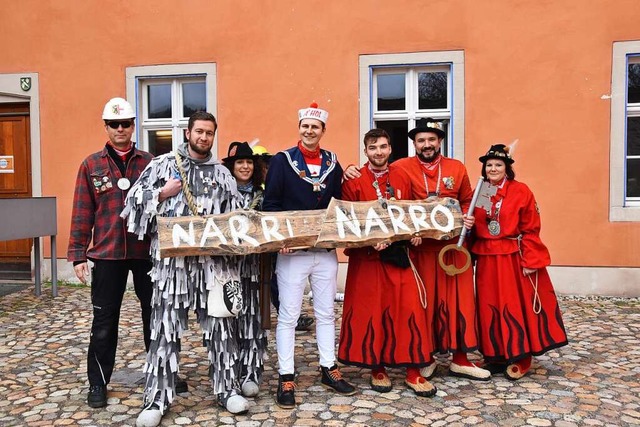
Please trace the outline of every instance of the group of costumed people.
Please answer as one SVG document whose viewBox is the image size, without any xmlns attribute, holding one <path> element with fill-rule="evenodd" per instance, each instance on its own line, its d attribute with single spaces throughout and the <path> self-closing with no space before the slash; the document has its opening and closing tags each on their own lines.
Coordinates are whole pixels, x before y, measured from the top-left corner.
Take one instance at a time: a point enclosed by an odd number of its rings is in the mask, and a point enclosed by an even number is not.
<svg viewBox="0 0 640 427">
<path fill-rule="evenodd" d="M 345 250 L 349 258 L 338 358 L 344 364 L 371 369 L 370 385 L 377 392 L 389 392 L 393 387 L 386 368 L 402 368 L 406 370 L 405 384 L 419 396 L 434 396 L 437 388 L 428 381 L 436 374 L 437 366 L 434 356 L 452 354 L 449 370 L 450 375 L 484 381 L 489 380 L 492 374 L 503 373 L 508 379 L 517 380 L 529 371 L 533 357 L 568 343 L 556 296 L 546 268 L 550 263 L 549 252 L 540 239 L 540 214 L 534 196 L 526 185 L 515 180 L 514 161 L 505 145 L 493 145 L 481 159 L 481 174 L 495 189 L 490 209 L 479 207 L 468 213 L 474 193 L 462 162 L 442 156 L 440 149 L 445 135 L 440 122 L 426 118 L 407 134 L 414 144 L 416 155 L 389 163 L 392 149 L 389 135 L 382 129 L 372 129 L 364 136 L 364 152 L 369 161 L 360 169 L 351 166 L 344 172 L 343 199 L 356 201 L 379 200 L 383 203 L 393 199 L 420 200 L 435 197 L 451 197 L 459 201 L 463 214 L 464 227 L 471 231 L 470 248 L 476 263 L 475 282 L 472 268 L 450 276 L 439 264 L 438 255 L 449 242 L 430 239 L 413 239 L 409 242 Z M 445 251 L 443 258 L 445 265 L 464 266 L 466 259 L 463 251 Z M 485 360 L 480 364 L 472 363 L 466 355 L 478 350 Z"/>
<path fill-rule="evenodd" d="M 299 144 L 272 157 L 268 175 L 264 156 L 258 155 L 247 142 L 231 142 L 227 157 L 219 163 L 211 153 L 217 127 L 216 118 L 207 112 L 195 112 L 189 119 L 185 142 L 176 150 L 150 160 L 133 185 L 122 189 L 127 194 L 121 216 L 128 232 L 150 242 L 152 290 L 146 344 L 144 407 L 135 424 L 142 427 L 159 425 L 184 380 L 178 379 L 181 340 L 188 325 L 188 312 L 195 312 L 207 350 L 210 379 L 219 404 L 233 414 L 245 413 L 250 406 L 246 398 L 259 394 L 268 338 L 260 323 L 260 262 L 257 253 L 244 256 L 160 256 L 157 218 L 222 214 L 241 209 L 284 211 L 326 208 L 332 197 L 353 201 L 420 200 L 445 197 L 457 199 L 463 212 L 464 227 L 471 230 L 470 248 L 476 261 L 475 281 L 472 268 L 450 277 L 438 263 L 438 254 L 448 242 L 414 237 L 410 241 L 345 250 L 349 260 L 337 357 L 335 350 L 335 300 L 338 264 L 335 249 L 280 249 L 275 268 L 280 296 L 276 337 L 279 377 L 275 403 L 284 408 L 296 407 L 294 358 L 295 329 L 299 327 L 303 294 L 308 283 L 312 288 L 321 384 L 339 394 L 352 395 L 357 389 L 343 378 L 336 362 L 371 369 L 371 388 L 384 393 L 393 389 L 387 368 L 405 368 L 405 383 L 417 396 L 435 396 L 437 389 L 429 380 L 437 373 L 436 354 L 452 354 L 449 374 L 476 380 L 488 380 L 493 373 L 501 372 L 516 381 L 530 370 L 532 357 L 568 343 L 561 314 L 546 267 L 551 263 L 548 251 L 540 239 L 540 214 L 529 187 L 516 180 L 507 146 L 495 145 L 481 158 L 483 178 L 496 188 L 489 208 L 482 206 L 469 213 L 473 192 L 463 163 L 443 156 L 440 150 L 445 134 L 440 123 L 428 118 L 408 133 L 417 155 L 391 162 L 392 142 L 385 130 L 373 129 L 364 136 L 364 152 L 368 161 L 361 169 L 351 166 L 343 172 L 335 153 L 319 148 L 329 114 L 314 104 L 298 112 Z M 223 283 L 239 297 L 236 307 L 221 305 L 218 291 Z M 115 136 L 133 128 L 133 112 L 129 122 L 104 122 Z M 446 264 L 464 265 L 464 254 L 458 251 L 446 253 Z M 469 361 L 468 354 L 478 350 L 484 357 L 483 367 Z M 84 277 L 87 263 L 78 256 L 77 275 Z M 100 387 L 100 407 L 106 404 L 106 379 Z"/>
<path fill-rule="evenodd" d="M 299 111 L 299 132 L 302 139 L 295 148 L 275 156 L 267 179 L 272 183 L 262 200 L 267 156 L 258 156 L 246 142 L 233 142 L 222 164 L 213 158 L 211 151 L 217 127 L 216 119 L 207 112 L 196 112 L 190 117 L 186 134 L 188 141 L 176 150 L 153 159 L 127 193 L 121 217 L 125 220 L 127 230 L 142 239 L 151 236 L 150 248 L 153 265 L 150 274 L 153 284 L 151 303 L 150 341 L 145 366 L 144 408 L 136 420 L 138 427 L 158 426 L 175 397 L 177 387 L 181 338 L 188 325 L 188 312 L 195 311 L 208 352 L 210 379 L 219 404 L 233 414 L 245 413 L 249 406 L 246 397 L 255 397 L 259 392 L 267 341 L 260 319 L 259 280 L 260 267 L 258 255 L 234 256 L 180 256 L 165 258 L 160 257 L 157 217 L 199 216 L 221 214 L 241 209 L 287 210 L 294 200 L 298 209 L 313 209 L 326 206 L 333 196 L 339 198 L 342 172 L 334 154 L 318 148 L 328 114 L 312 106 Z M 309 327 L 312 322 L 300 323 L 302 298 L 306 280 L 310 280 L 313 292 L 322 384 L 342 394 L 354 394 L 356 389 L 342 378 L 335 361 L 335 316 L 333 304 L 336 292 L 337 261 L 335 250 L 301 251 L 282 248 L 276 266 L 280 294 L 277 339 L 280 377 L 276 402 L 283 407 L 294 407 L 294 352 L 295 330 Z M 280 180 L 293 170 L 305 187 L 290 195 L 293 183 Z M 234 294 L 223 297 L 216 291 L 222 283 Z M 220 302 L 230 298 L 240 311 L 233 312 L 228 305 Z M 310 259 L 316 266 L 309 270 L 298 263 Z M 281 161 L 291 156 L 297 159 L 295 163 Z M 299 173 L 298 166 L 308 174 Z"/>
</svg>

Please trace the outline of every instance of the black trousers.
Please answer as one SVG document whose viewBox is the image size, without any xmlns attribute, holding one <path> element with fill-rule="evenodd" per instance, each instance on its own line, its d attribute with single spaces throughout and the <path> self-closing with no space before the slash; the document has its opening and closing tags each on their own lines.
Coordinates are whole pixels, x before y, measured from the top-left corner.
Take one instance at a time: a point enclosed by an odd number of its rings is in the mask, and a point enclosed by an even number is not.
<svg viewBox="0 0 640 427">
<path fill-rule="evenodd" d="M 149 274 L 152 264 L 149 260 L 95 260 L 92 273 L 91 297 L 93 308 L 93 317 L 87 361 L 88 378 L 90 385 L 105 385 L 109 383 L 114 367 L 118 337 L 119 317 L 129 271 L 132 272 L 135 291 L 140 303 L 145 350 L 148 350 L 150 342 L 150 329 L 151 301 L 153 289 Z"/>
</svg>

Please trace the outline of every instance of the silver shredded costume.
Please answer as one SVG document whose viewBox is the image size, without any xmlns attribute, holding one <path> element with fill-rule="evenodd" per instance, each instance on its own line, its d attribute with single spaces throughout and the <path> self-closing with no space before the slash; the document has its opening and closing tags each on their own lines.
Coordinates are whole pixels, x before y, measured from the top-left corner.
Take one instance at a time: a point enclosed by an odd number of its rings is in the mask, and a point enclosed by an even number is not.
<svg viewBox="0 0 640 427">
<path fill-rule="evenodd" d="M 266 354 L 267 342 L 267 332 L 262 327 L 261 323 L 259 293 L 260 279 L 260 254 L 248 254 L 241 259 L 240 272 L 244 298 L 244 306 L 238 316 L 238 340 L 240 348 L 240 357 L 242 369 L 242 381 L 251 381 L 260 384 L 264 366 L 263 362 Z M 248 209 L 255 209 L 261 205 L 262 197 L 262 190 L 255 191 L 251 188 L 246 191 L 240 188 L 240 193 L 243 199 L 243 208 Z"/>
<path fill-rule="evenodd" d="M 227 256 L 189 256 L 161 258 L 155 216 L 176 217 L 193 215 L 183 191 L 159 203 L 158 196 L 162 187 L 170 177 L 179 177 L 175 154 L 171 152 L 153 159 L 128 193 L 121 216 L 127 220 L 128 231 L 137 234 L 141 240 L 148 232 L 151 236 L 151 252 L 153 267 L 150 273 L 154 286 L 152 301 L 151 330 L 151 342 L 144 369 L 146 380 L 144 395 L 145 407 L 155 402 L 163 413 L 173 400 L 175 393 L 175 380 L 178 372 L 180 339 L 188 326 L 187 312 L 195 310 L 207 347 L 210 366 L 209 372 L 214 392 L 222 402 L 232 394 L 239 393 L 244 358 L 255 366 L 251 373 L 261 371 L 262 363 L 261 352 L 255 351 L 241 358 L 240 354 L 239 326 L 244 325 L 243 316 L 218 318 L 209 316 L 207 310 L 208 294 L 214 284 L 213 276 L 228 273 L 247 263 L 241 257 Z M 219 214 L 242 208 L 244 200 L 238 191 L 235 180 L 227 168 L 212 158 L 202 160 L 189 158 L 186 142 L 177 149 L 182 158 L 184 171 L 198 211 L 198 215 Z M 248 336 L 258 336 L 254 331 Z"/>
</svg>

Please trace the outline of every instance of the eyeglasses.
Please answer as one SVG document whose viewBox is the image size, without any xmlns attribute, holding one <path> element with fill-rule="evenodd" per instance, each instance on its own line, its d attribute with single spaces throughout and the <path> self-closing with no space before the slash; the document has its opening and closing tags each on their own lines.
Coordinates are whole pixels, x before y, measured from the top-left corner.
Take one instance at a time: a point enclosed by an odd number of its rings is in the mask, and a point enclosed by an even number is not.
<svg viewBox="0 0 640 427">
<path fill-rule="evenodd" d="M 126 129 L 132 126 L 133 122 L 131 121 L 111 121 L 106 124 L 112 129 L 117 130 L 121 125 L 123 129 Z"/>
</svg>

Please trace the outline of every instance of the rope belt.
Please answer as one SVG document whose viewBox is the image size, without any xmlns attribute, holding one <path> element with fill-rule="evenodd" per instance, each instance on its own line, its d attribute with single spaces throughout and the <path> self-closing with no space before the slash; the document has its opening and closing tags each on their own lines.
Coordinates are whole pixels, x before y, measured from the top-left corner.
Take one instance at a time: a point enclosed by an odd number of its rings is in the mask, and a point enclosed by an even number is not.
<svg viewBox="0 0 640 427">
<path fill-rule="evenodd" d="M 538 291 L 538 282 L 539 274 L 538 269 L 536 269 L 535 276 L 535 284 L 531 277 L 531 274 L 526 275 L 534 290 L 534 295 L 533 299 L 532 308 L 533 312 L 537 315 L 541 312 L 541 300 Z M 518 252 L 522 260 L 523 258 L 521 246 L 521 242 L 523 237 L 521 234 L 516 237 L 507 237 L 507 239 L 512 240 L 516 240 L 518 247 Z"/>
<path fill-rule="evenodd" d="M 425 310 L 427 307 L 426 288 L 423 281 L 420 276 L 410 256 L 409 256 L 407 248 L 404 249 L 407 251 L 407 254 L 414 277 L 416 281 L 416 285 L 418 289 L 421 305 Z"/>
</svg>

